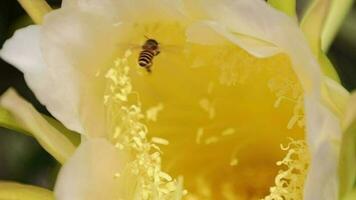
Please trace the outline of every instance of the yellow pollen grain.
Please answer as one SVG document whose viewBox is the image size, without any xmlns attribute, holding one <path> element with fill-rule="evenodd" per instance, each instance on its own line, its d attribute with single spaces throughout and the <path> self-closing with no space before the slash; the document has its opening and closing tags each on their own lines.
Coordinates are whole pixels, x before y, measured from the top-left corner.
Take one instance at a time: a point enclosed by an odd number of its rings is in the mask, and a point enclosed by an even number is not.
<svg viewBox="0 0 356 200">
<path fill-rule="evenodd" d="M 114 179 L 115 177 L 116 179 L 121 177 L 121 174 L 119 173 L 115 173 L 114 175 Z"/>
<path fill-rule="evenodd" d="M 163 103 L 159 103 L 159 104 L 153 107 L 149 108 L 146 112 L 146 119 L 149 121 L 153 121 L 153 122 L 157 121 L 157 117 L 159 112 L 163 110 L 164 106 Z"/>
<path fill-rule="evenodd" d="M 99 77 L 101 75 L 101 71 L 99 69 L 95 74 L 96 77 Z"/>
<path fill-rule="evenodd" d="M 117 139 L 121 133 L 121 128 L 120 127 L 116 127 L 115 130 L 114 135 L 114 139 Z"/>
<path fill-rule="evenodd" d="M 169 141 L 163 138 L 157 137 L 152 137 L 151 140 L 153 143 L 164 145 L 168 145 L 169 143 Z"/>
<path fill-rule="evenodd" d="M 129 75 L 130 67 L 128 64 L 129 57 L 133 53 L 129 50 L 124 53 L 123 57 L 116 59 L 107 71 L 104 76 L 107 80 L 107 83 L 104 98 L 110 134 L 116 148 L 127 150 L 133 158 L 127 163 L 125 169 L 122 173 L 121 177 L 133 177 L 118 189 L 125 190 L 130 187 L 134 189 L 117 198 L 124 199 L 151 200 L 170 200 L 173 194 L 181 199 L 182 191 L 176 191 L 177 182 L 167 174 L 161 171 L 161 153 L 160 148 L 155 144 L 169 144 L 168 140 L 161 138 L 153 138 L 151 142 L 147 139 L 148 127 L 141 122 L 148 116 L 143 114 L 140 102 L 131 102 L 131 97 L 134 93 L 131 83 L 131 79 Z"/>
<path fill-rule="evenodd" d="M 219 138 L 215 136 L 212 136 L 210 137 L 206 139 L 205 139 L 204 143 L 207 145 L 211 144 L 216 143 L 219 141 Z"/>
<path fill-rule="evenodd" d="M 215 85 L 214 82 L 210 82 L 208 86 L 207 92 L 209 93 L 207 94 L 212 94 L 213 90 Z"/>
<path fill-rule="evenodd" d="M 199 128 L 196 134 L 196 143 L 199 144 L 201 143 L 201 139 L 202 139 L 204 133 L 204 129 L 203 128 Z"/>
<path fill-rule="evenodd" d="M 238 159 L 236 158 L 232 159 L 230 162 L 230 166 L 237 166 L 238 164 Z"/>
<path fill-rule="evenodd" d="M 283 151 L 287 151 L 287 155 L 280 161 L 275 164 L 285 167 L 282 171 L 281 169 L 275 179 L 275 183 L 276 185 L 270 188 L 270 194 L 261 200 L 274 200 L 278 199 L 289 200 L 303 199 L 304 184 L 307 174 L 310 161 L 310 155 L 306 144 L 304 140 L 296 140 L 290 139 L 290 143 L 285 147 L 281 144 L 281 148 Z"/>
<path fill-rule="evenodd" d="M 160 171 L 159 176 L 167 181 L 172 181 L 173 180 L 171 176 L 164 172 L 161 172 Z"/>
<path fill-rule="evenodd" d="M 235 134 L 236 130 L 233 128 L 228 128 L 224 130 L 223 131 L 221 134 L 223 136 L 229 136 Z"/>
<path fill-rule="evenodd" d="M 204 98 L 199 101 L 199 103 L 200 107 L 205 111 L 208 113 L 209 119 L 213 119 L 215 116 L 215 110 L 214 103 L 213 103 L 209 100 L 210 99 Z"/>
<path fill-rule="evenodd" d="M 124 147 L 122 144 L 118 143 L 116 143 L 115 146 L 115 148 L 121 149 L 121 151 Z"/>
<path fill-rule="evenodd" d="M 303 127 L 304 125 L 303 102 L 303 91 L 301 87 L 296 80 L 291 80 L 281 75 L 280 77 L 275 77 L 268 82 L 268 86 L 272 92 L 274 92 L 277 99 L 276 100 L 274 104 L 274 108 L 279 108 L 281 105 L 283 101 L 294 104 L 293 114 L 292 115 L 287 125 L 287 129 L 292 129 L 296 124 L 300 127 Z"/>
<path fill-rule="evenodd" d="M 104 100 L 103 101 L 105 106 L 108 102 L 110 97 L 109 95 L 105 95 L 103 98 Z"/>
</svg>

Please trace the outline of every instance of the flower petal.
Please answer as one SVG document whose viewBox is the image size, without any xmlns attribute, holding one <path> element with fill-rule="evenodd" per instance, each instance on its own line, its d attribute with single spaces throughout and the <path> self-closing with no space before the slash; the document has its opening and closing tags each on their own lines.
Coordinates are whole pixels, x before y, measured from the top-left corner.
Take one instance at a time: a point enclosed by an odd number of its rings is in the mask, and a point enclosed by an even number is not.
<svg viewBox="0 0 356 200">
<path fill-rule="evenodd" d="M 341 119 L 344 117 L 347 102 L 350 96 L 349 92 L 339 83 L 332 79 L 327 77 L 324 77 L 324 83 L 322 89 L 322 91 L 323 99 L 328 106 L 333 112 L 335 114 Z"/>
<path fill-rule="evenodd" d="M 320 68 L 309 47 L 295 20 L 276 10 L 263 1 L 257 0 L 238 0 L 240 1 L 228 0 L 221 1 L 213 0 L 197 1 L 191 10 L 200 10 L 202 18 L 209 21 L 214 21 L 224 27 L 224 31 L 226 35 L 230 35 L 234 34 L 237 39 L 239 35 L 243 35 L 258 39 L 274 45 L 290 56 L 295 71 L 303 86 L 303 88 L 306 92 L 310 92 L 313 86 L 317 91 L 321 81 L 321 73 Z M 247 51 L 253 55 L 258 55 L 253 49 L 242 46 Z M 264 57 L 270 56 L 269 52 Z"/>
<path fill-rule="evenodd" d="M 97 15 L 76 10 L 66 9 L 60 9 L 48 14 L 42 29 L 41 46 L 43 50 L 43 56 L 47 63 L 52 75 L 59 84 L 58 88 L 65 90 L 72 90 L 78 99 L 73 100 L 80 104 L 74 110 L 78 113 L 78 117 L 85 128 L 82 133 L 90 135 L 102 136 L 106 134 L 106 120 L 104 110 L 103 99 L 105 88 L 104 76 L 97 76 L 98 73 L 104 73 L 118 47 L 118 41 L 120 38 L 120 27 L 113 24 L 113 22 L 104 17 Z"/>
<path fill-rule="evenodd" d="M 57 200 L 73 200 L 71 199 L 79 200 L 118 199 L 120 192 L 119 184 L 126 184 L 119 178 L 115 177 L 115 174 L 121 173 L 125 163 L 125 158 L 121 152 L 106 140 L 102 139 L 89 139 L 81 144 L 74 154 L 62 168 L 59 174 L 55 188 L 55 195 Z"/>
<path fill-rule="evenodd" d="M 327 108 L 322 104 L 320 99 L 306 95 L 305 98 L 305 109 L 307 113 L 306 116 L 307 138 L 308 144 L 311 154 L 311 163 L 304 189 L 304 199 L 307 200 L 321 199 L 326 200 L 335 200 L 338 198 L 339 184 L 338 162 L 339 158 L 342 133 L 339 119 Z"/>
<path fill-rule="evenodd" d="M 341 133 L 340 120 L 330 111 L 331 109 L 322 105 L 323 99 L 321 95 L 321 88 L 323 77 L 320 66 L 313 55 L 303 34 L 294 20 L 268 6 L 265 2 L 257 0 L 242 0 L 238 1 L 228 0 L 221 1 L 211 0 L 198 4 L 197 2 L 196 7 L 202 6 L 205 10 L 205 15 L 201 15 L 204 19 L 214 20 L 227 27 L 226 30 L 232 33 L 236 33 L 253 37 L 273 44 L 279 47 L 284 52 L 288 54 L 293 64 L 293 68 L 297 75 L 304 91 L 305 111 L 307 132 L 306 136 L 312 157 L 310 169 L 305 187 L 304 200 L 324 199 L 322 200 L 336 200 L 338 196 L 338 164 L 341 140 Z M 248 48 L 246 50 L 253 54 Z"/>
<path fill-rule="evenodd" d="M 9 200 L 54 200 L 54 196 L 52 192 L 46 189 L 34 186 L 22 184 L 11 182 L 6 182 L 0 181 L 0 199 Z"/>
<path fill-rule="evenodd" d="M 191 25 L 187 31 L 188 41 L 195 43 L 210 45 L 213 44 L 222 44 L 227 38 L 231 42 L 237 45 L 246 50 L 256 57 L 266 57 L 274 55 L 282 51 L 281 49 L 271 44 L 261 40 L 245 35 L 229 32 L 227 27 L 225 27 L 220 24 L 210 21 L 199 22 Z"/>
<path fill-rule="evenodd" d="M 11 39 L 6 42 L 0 52 L 0 56 L 6 61 L 15 66 L 24 73 L 26 81 L 39 100 L 44 104 L 51 113 L 54 116 L 58 119 L 67 127 L 78 132 L 82 132 L 83 130 L 78 116 L 77 109 L 78 97 L 75 91 L 75 87 L 72 85 L 72 76 L 63 75 L 59 76 L 54 72 L 49 69 L 47 63 L 44 61 L 40 46 L 40 36 L 41 26 L 30 26 L 25 28 L 18 30 Z"/>
<path fill-rule="evenodd" d="M 85 12 L 89 12 L 95 14 L 108 17 L 113 20 L 129 22 L 146 20 L 159 19 L 162 21 L 162 19 L 173 19 L 171 18 L 179 19 L 183 17 L 183 4 L 181 0 L 151 0 L 147 1 L 137 0 L 119 0 L 121 1 L 113 0 L 85 0 L 87 1 L 79 0 L 64 0 L 61 7 L 68 8 L 75 8 Z M 147 16 L 144 18 L 140 17 L 143 15 Z"/>
<path fill-rule="evenodd" d="M 0 101 L 0 104 L 7 109 L 8 109 L 18 122 L 20 124 L 25 128 L 22 129 L 28 130 L 38 141 L 44 149 L 48 152 L 57 160 L 61 163 L 64 163 L 73 153 L 75 148 L 73 144 L 61 133 L 56 129 L 49 124 L 33 107 L 33 106 L 17 95 L 14 90 L 8 90 L 3 96 Z"/>
</svg>

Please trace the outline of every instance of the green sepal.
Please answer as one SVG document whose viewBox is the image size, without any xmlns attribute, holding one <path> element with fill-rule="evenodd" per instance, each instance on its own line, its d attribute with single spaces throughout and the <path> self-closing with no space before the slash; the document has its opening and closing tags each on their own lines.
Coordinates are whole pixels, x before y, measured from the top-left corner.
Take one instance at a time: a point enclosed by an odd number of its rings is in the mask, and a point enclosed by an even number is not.
<svg viewBox="0 0 356 200">
<path fill-rule="evenodd" d="M 354 185 L 356 178 L 356 119 L 349 128 L 348 127 L 344 134 L 341 147 L 340 166 L 339 170 L 340 178 L 340 199 L 342 199 L 350 193 Z"/>
<path fill-rule="evenodd" d="M 349 195 L 355 183 L 356 177 L 356 91 L 353 91 L 349 97 L 344 116 L 343 115 L 342 126 L 344 131 L 342 141 L 341 148 L 340 163 L 339 167 L 340 181 L 340 187 L 339 185 L 340 191 L 340 199 L 342 199 Z M 346 198 L 351 200 L 350 197 Z M 350 195 L 353 196 L 355 195 Z"/>
<path fill-rule="evenodd" d="M 326 55 L 326 54 L 322 52 L 318 52 L 320 53 L 318 58 L 319 62 L 320 65 L 324 74 L 325 75 L 330 78 L 338 82 L 339 83 L 341 83 L 341 81 L 335 68 L 329 59 Z"/>
<path fill-rule="evenodd" d="M 266 2 L 278 10 L 283 12 L 288 15 L 292 17 L 296 17 L 296 0 L 269 0 Z"/>
<path fill-rule="evenodd" d="M 345 18 L 352 7 L 354 0 L 333 0 L 331 4 L 330 10 L 326 19 L 324 28 L 321 36 L 321 40 L 322 50 L 326 52 L 327 52 L 334 39 L 338 32 Z"/>
<path fill-rule="evenodd" d="M 0 200 L 55 200 L 53 192 L 46 189 L 30 185 L 21 184 L 12 182 L 6 182 L 0 181 Z"/>
<path fill-rule="evenodd" d="M 16 121 L 9 111 L 8 111 L 4 108 L 0 106 L 0 127 L 3 127 L 8 129 L 13 130 L 17 132 L 23 133 L 27 135 L 31 135 L 31 133 L 30 133 L 24 129 L 23 129 L 21 125 L 16 122 Z"/>
<path fill-rule="evenodd" d="M 21 124 L 17 123 L 16 119 L 13 117 L 11 113 L 4 108 L 0 106 L 0 127 L 3 127 L 21 133 L 25 134 L 29 136 L 33 135 L 28 131 L 23 128 Z M 59 131 L 65 135 L 73 144 L 73 145 L 78 146 L 80 143 L 80 134 L 77 133 L 68 129 L 61 123 L 55 119 L 51 117 L 44 114 L 42 114 L 43 118 L 54 127 Z"/>
<path fill-rule="evenodd" d="M 326 17 L 328 14 L 332 3 L 331 0 L 314 0 L 308 9 L 300 24 L 301 28 L 305 35 L 311 49 L 314 55 L 317 59 L 319 63 L 324 74 L 330 78 L 340 83 L 340 79 L 334 67 L 322 49 L 322 43 L 321 36 L 323 32 Z"/>
</svg>

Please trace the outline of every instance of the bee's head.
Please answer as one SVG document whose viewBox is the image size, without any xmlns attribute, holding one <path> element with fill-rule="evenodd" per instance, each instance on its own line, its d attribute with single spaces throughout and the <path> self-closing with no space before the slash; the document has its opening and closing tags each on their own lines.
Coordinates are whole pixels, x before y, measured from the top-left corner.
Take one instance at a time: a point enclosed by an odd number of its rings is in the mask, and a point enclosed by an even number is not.
<svg viewBox="0 0 356 200">
<path fill-rule="evenodd" d="M 145 43 L 143 47 L 146 48 L 150 49 L 155 50 L 157 49 L 159 44 L 156 40 L 152 39 L 148 39 Z"/>
</svg>

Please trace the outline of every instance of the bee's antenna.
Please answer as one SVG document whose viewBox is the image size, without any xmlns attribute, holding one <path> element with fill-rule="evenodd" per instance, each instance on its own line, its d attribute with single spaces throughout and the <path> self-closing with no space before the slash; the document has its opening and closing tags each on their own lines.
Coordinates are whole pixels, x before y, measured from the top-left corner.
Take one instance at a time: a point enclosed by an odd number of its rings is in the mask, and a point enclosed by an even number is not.
<svg viewBox="0 0 356 200">
<path fill-rule="evenodd" d="M 147 39 L 151 39 L 145 35 L 143 36 Z"/>
</svg>

